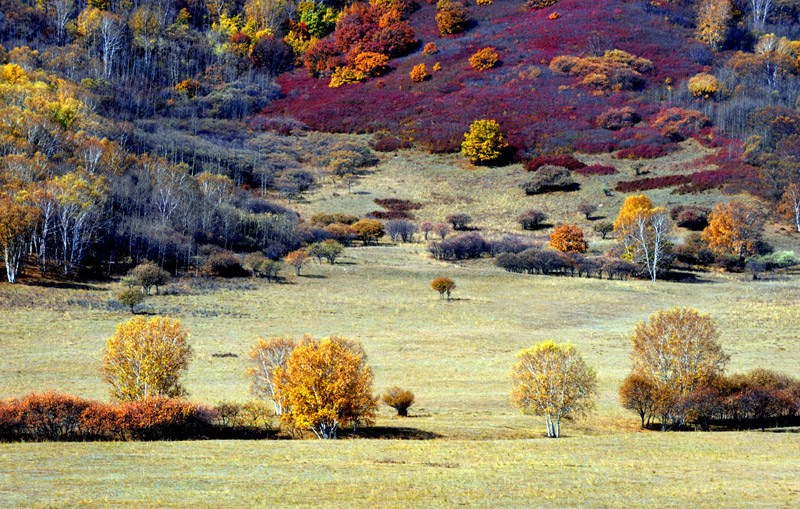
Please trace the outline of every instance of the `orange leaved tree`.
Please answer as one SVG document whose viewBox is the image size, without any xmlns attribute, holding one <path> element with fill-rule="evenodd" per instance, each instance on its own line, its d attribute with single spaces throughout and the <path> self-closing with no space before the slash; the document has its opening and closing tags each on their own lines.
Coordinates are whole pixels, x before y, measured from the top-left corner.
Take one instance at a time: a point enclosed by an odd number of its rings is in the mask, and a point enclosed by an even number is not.
<svg viewBox="0 0 800 509">
<path fill-rule="evenodd" d="M 753 207 L 738 201 L 732 201 L 728 203 L 718 203 L 713 209 L 709 217 L 709 224 L 702 233 L 702 238 L 708 243 L 710 248 L 716 253 L 744 257 L 756 254 L 758 242 L 763 228 L 763 221 L 761 213 Z"/>
<path fill-rule="evenodd" d="M 511 394 L 514 404 L 525 413 L 545 417 L 549 437 L 556 438 L 560 437 L 560 421 L 573 415 L 585 413 L 593 407 L 596 390 L 596 370 L 587 366 L 572 344 L 557 344 L 552 341 L 547 341 L 517 353 L 517 360 L 512 369 L 513 390 Z"/>
<path fill-rule="evenodd" d="M 565 224 L 560 224 L 555 227 L 553 232 L 550 237 L 550 241 L 549 246 L 560 251 L 565 252 L 585 253 L 589 245 L 584 239 L 583 230 L 575 224 L 571 225 Z"/>
<path fill-rule="evenodd" d="M 178 397 L 187 394 L 179 382 L 180 375 L 187 369 L 192 356 L 192 350 L 188 342 L 188 333 L 178 320 L 157 316 L 147 320 L 142 317 L 135 317 L 117 326 L 116 332 L 107 342 L 104 354 L 103 373 L 104 380 L 110 384 L 113 397 L 121 401 L 129 401 L 154 397 Z"/>
<path fill-rule="evenodd" d="M 321 340 L 305 337 L 289 356 L 285 367 L 278 369 L 275 376 L 277 397 L 284 399 L 289 409 L 282 414 L 282 421 L 299 429 L 311 430 L 320 439 L 335 439 L 340 427 L 352 424 L 354 432 L 359 423 L 368 424 L 373 422 L 377 406 L 377 399 L 372 394 L 373 373 L 366 363 L 366 356 L 360 343 L 349 339 L 332 336 Z"/>
<path fill-rule="evenodd" d="M 633 195 L 626 199 L 613 225 L 614 230 L 623 250 L 622 258 L 638 263 L 654 282 L 660 270 L 667 268 L 671 262 L 671 244 L 668 238 L 671 227 L 668 213 L 664 207 L 654 207 L 652 201 L 645 195 Z"/>
<path fill-rule="evenodd" d="M 288 253 L 285 260 L 287 264 L 295 268 L 296 273 L 299 277 L 302 267 L 307 264 L 309 260 L 309 257 L 305 250 L 300 249 Z"/>
<path fill-rule="evenodd" d="M 444 277 L 437 277 L 431 284 L 432 289 L 436 290 L 439 294 L 442 300 L 446 294 L 447 300 L 450 300 L 450 296 L 453 289 L 455 289 L 456 285 L 454 281 L 448 278 Z"/>
<path fill-rule="evenodd" d="M 277 337 L 266 340 L 258 338 L 249 355 L 251 365 L 246 371 L 251 380 L 251 392 L 258 397 L 271 400 L 274 404 L 276 416 L 281 416 L 287 409 L 285 398 L 275 390 L 281 378 L 285 373 L 285 366 L 296 344 L 292 338 Z"/>
</svg>

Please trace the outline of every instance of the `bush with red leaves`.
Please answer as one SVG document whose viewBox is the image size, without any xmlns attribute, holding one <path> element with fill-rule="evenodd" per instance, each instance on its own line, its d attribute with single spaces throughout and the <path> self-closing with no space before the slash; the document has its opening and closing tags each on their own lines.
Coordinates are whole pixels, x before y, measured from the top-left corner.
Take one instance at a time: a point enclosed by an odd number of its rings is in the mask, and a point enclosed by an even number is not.
<svg viewBox="0 0 800 509">
<path fill-rule="evenodd" d="M 633 181 L 621 181 L 617 183 L 614 189 L 619 192 L 625 192 L 625 193 L 673 187 L 687 184 L 692 182 L 692 175 L 669 175 L 671 176 L 645 178 Z"/>
<path fill-rule="evenodd" d="M 664 145 L 656 144 L 644 144 L 621 150 L 614 156 L 618 159 L 656 159 L 667 155 L 672 150 L 668 150 Z"/>
<path fill-rule="evenodd" d="M 621 108 L 612 108 L 607 110 L 597 117 L 596 122 L 599 127 L 609 130 L 618 130 L 627 127 L 631 127 L 641 121 L 641 117 L 631 106 L 626 106 Z"/>
<path fill-rule="evenodd" d="M 619 173 L 617 169 L 611 166 L 597 165 L 592 165 L 577 169 L 573 171 L 578 174 L 583 176 L 602 175 L 611 175 Z"/>
<path fill-rule="evenodd" d="M 570 155 L 558 155 L 556 156 L 538 156 L 526 162 L 525 167 L 526 171 L 533 172 L 544 166 L 556 166 L 566 168 L 572 171 L 588 166 Z"/>
</svg>

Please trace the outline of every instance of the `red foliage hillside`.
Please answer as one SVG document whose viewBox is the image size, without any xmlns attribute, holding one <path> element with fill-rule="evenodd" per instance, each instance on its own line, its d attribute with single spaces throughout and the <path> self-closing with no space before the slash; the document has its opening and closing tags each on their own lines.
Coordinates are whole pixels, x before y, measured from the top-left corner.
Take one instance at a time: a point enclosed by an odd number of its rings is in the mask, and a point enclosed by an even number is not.
<svg viewBox="0 0 800 509">
<path fill-rule="evenodd" d="M 390 131 L 436 152 L 456 151 L 471 121 L 488 117 L 497 120 L 523 159 L 537 153 L 551 154 L 583 146 L 598 151 L 618 148 L 611 132 L 596 127 L 595 118 L 610 108 L 638 102 L 638 109 L 646 113 L 646 102 L 654 97 L 653 91 L 663 89 L 667 77 L 675 83 L 701 70 L 689 60 L 689 50 L 697 44 L 687 29 L 670 24 L 662 13 L 648 13 L 645 4 L 606 0 L 588 3 L 577 0 L 563 0 L 557 5 L 561 18 L 549 20 L 550 9 L 527 11 L 519 0 L 495 0 L 491 6 L 471 10 L 473 23 L 463 35 L 441 37 L 435 22 L 435 5 L 425 4 L 408 18 L 421 44 L 411 55 L 388 62 L 393 70 L 383 77 L 344 87 L 328 88 L 328 79 L 314 79 L 301 69 L 278 78 L 283 96 L 262 113 L 291 116 L 316 130 L 335 132 L 359 132 Z M 613 92 L 606 95 L 580 84 L 573 76 L 555 74 L 547 65 L 559 55 L 592 56 L 616 48 L 653 61 L 654 71 L 644 74 L 645 92 Z M 496 48 L 502 62 L 498 67 L 482 71 L 471 69 L 468 58 L 486 45 Z M 427 80 L 416 84 L 408 78 L 413 66 L 423 62 L 429 70 L 438 62 L 442 67 Z M 434 41 L 439 52 L 423 56 L 423 45 Z"/>
</svg>

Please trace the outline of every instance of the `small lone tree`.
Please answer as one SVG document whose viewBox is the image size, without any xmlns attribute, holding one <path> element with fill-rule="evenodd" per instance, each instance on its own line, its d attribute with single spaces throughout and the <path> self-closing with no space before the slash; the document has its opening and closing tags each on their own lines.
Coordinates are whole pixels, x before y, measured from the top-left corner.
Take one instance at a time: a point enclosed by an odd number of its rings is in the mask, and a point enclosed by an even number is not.
<svg viewBox="0 0 800 509">
<path fill-rule="evenodd" d="M 485 164 L 494 162 L 501 158 L 504 150 L 508 147 L 508 143 L 500 128 L 499 124 L 494 120 L 477 120 L 470 127 L 470 131 L 464 134 L 464 140 L 461 145 L 462 154 L 470 159 L 473 164 Z"/>
<path fill-rule="evenodd" d="M 454 281 L 448 278 L 444 277 L 437 277 L 431 284 L 432 289 L 436 290 L 440 294 L 440 299 L 444 299 L 446 294 L 447 300 L 450 300 L 450 296 L 453 289 L 455 289 L 456 285 Z"/>
<path fill-rule="evenodd" d="M 310 430 L 320 439 L 335 439 L 341 426 L 350 424 L 355 428 L 360 423 L 373 423 L 378 399 L 372 396 L 373 373 L 366 363 L 366 356 L 359 342 L 333 336 L 320 340 L 306 337 L 290 354 L 285 366 L 278 369 L 274 379 L 278 382 L 275 389 L 279 398 L 285 399 L 290 410 L 282 415 L 283 421 L 300 429 Z"/>
<path fill-rule="evenodd" d="M 414 404 L 414 394 L 409 391 L 401 389 L 400 387 L 394 386 L 386 391 L 383 395 L 381 399 L 385 404 L 393 408 L 397 411 L 397 415 L 403 417 L 407 417 L 409 408 Z"/>
<path fill-rule="evenodd" d="M 111 385 L 112 396 L 119 401 L 129 401 L 154 397 L 179 397 L 187 394 L 179 382 L 181 374 L 187 369 L 192 356 L 192 350 L 188 342 L 188 333 L 178 320 L 157 316 L 147 320 L 142 317 L 135 317 L 117 326 L 116 332 L 107 342 L 104 353 L 103 372 L 103 379 Z"/>
<path fill-rule="evenodd" d="M 623 382 L 619 390 L 620 402 L 624 408 L 635 411 L 640 416 L 641 422 L 641 428 L 645 427 L 645 419 L 653 415 L 656 408 L 656 404 L 658 396 L 655 386 L 646 378 L 637 374 L 630 374 Z"/>
<path fill-rule="evenodd" d="M 517 219 L 523 230 L 532 230 L 536 229 L 545 221 L 547 217 L 545 213 L 539 210 L 529 209 L 521 214 Z"/>
<path fill-rule="evenodd" d="M 428 234 L 434 230 L 434 224 L 429 221 L 425 221 L 419 224 L 419 232 L 420 230 L 423 234 L 425 242 L 426 241 L 428 240 Z"/>
<path fill-rule="evenodd" d="M 170 275 L 154 263 L 148 261 L 138 265 L 130 271 L 128 275 L 123 279 L 124 284 L 132 287 L 136 286 L 140 286 L 144 294 L 149 296 L 152 287 L 156 287 L 156 294 L 160 294 L 160 287 L 166 284 L 170 279 Z"/>
<path fill-rule="evenodd" d="M 135 307 L 143 302 L 146 298 L 145 294 L 137 288 L 124 288 L 115 294 L 115 300 L 129 307 L 132 314 L 135 314 Z"/>
<path fill-rule="evenodd" d="M 467 214 L 461 213 L 452 214 L 446 217 L 446 221 L 449 222 L 454 230 L 462 230 L 466 229 L 468 225 L 472 222 L 472 218 Z"/>
<path fill-rule="evenodd" d="M 288 409 L 285 399 L 275 390 L 280 380 L 276 377 L 282 376 L 289 357 L 296 345 L 292 338 L 278 337 L 266 340 L 258 338 L 249 355 L 251 366 L 246 370 L 251 381 L 250 392 L 259 398 L 272 400 L 275 410 L 275 415 L 280 416 Z"/>
<path fill-rule="evenodd" d="M 444 240 L 451 230 L 448 224 L 443 223 L 439 223 L 433 226 L 432 232 L 440 236 L 441 239 Z"/>
<path fill-rule="evenodd" d="M 590 220 L 593 213 L 597 211 L 598 207 L 597 205 L 591 203 L 583 202 L 578 205 L 577 210 L 584 215 L 587 220 Z"/>
<path fill-rule="evenodd" d="M 286 257 L 286 264 L 295 268 L 296 275 L 300 275 L 302 267 L 308 263 L 309 257 L 307 253 L 303 250 L 296 250 L 289 253 Z"/>
<path fill-rule="evenodd" d="M 606 239 L 609 233 L 613 232 L 614 228 L 613 224 L 607 221 L 602 221 L 598 223 L 593 226 L 594 231 L 600 234 L 602 239 Z"/>
<path fill-rule="evenodd" d="M 351 225 L 352 228 L 365 245 L 376 243 L 385 233 L 385 227 L 381 221 L 369 219 L 362 219 Z"/>
<path fill-rule="evenodd" d="M 560 436 L 560 419 L 584 413 L 593 407 L 597 384 L 595 370 L 587 366 L 572 344 L 557 344 L 552 341 L 547 341 L 517 353 L 517 363 L 513 365 L 512 372 L 513 389 L 511 395 L 515 405 L 527 414 L 544 416 L 546 421 L 548 436 L 556 439 Z"/>
</svg>

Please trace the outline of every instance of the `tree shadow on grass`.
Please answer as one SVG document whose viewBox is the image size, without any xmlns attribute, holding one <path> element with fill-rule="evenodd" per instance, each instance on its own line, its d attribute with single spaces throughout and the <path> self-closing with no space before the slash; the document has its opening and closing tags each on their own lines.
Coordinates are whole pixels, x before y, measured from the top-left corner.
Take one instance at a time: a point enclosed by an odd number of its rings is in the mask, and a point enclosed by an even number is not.
<svg viewBox="0 0 800 509">
<path fill-rule="evenodd" d="M 87 284 L 72 282 L 46 281 L 33 281 L 26 284 L 30 286 L 59 289 L 82 290 L 96 291 L 103 292 L 107 291 L 109 289 Z"/>
<path fill-rule="evenodd" d="M 696 273 L 681 271 L 669 271 L 662 276 L 661 279 L 671 282 L 693 284 L 716 284 L 717 282 L 709 279 L 701 278 Z"/>
<path fill-rule="evenodd" d="M 381 439 L 404 440 L 429 440 L 442 438 L 442 435 L 432 432 L 409 427 L 397 426 L 374 426 L 370 427 L 358 428 L 355 433 L 355 437 L 365 439 Z M 348 429 L 340 431 L 339 438 L 351 438 L 353 434 L 352 429 Z"/>
<path fill-rule="evenodd" d="M 327 276 L 315 274 L 301 274 L 297 277 L 303 278 L 314 279 L 327 279 Z"/>
</svg>

